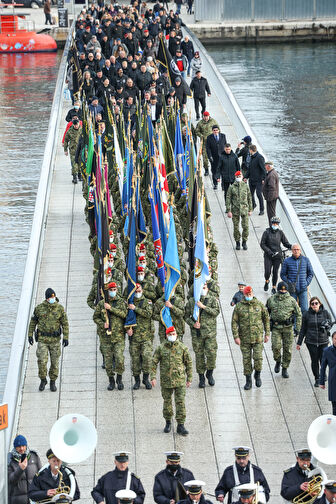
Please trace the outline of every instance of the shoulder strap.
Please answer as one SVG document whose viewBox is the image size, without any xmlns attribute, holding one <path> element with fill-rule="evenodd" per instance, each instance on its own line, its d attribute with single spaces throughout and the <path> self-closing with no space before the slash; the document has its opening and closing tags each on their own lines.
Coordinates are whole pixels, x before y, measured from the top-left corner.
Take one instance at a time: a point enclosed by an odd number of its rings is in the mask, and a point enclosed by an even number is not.
<svg viewBox="0 0 336 504">
<path fill-rule="evenodd" d="M 126 484 L 126 490 L 130 490 L 131 480 L 131 473 L 129 469 L 128 470 Z"/>
</svg>

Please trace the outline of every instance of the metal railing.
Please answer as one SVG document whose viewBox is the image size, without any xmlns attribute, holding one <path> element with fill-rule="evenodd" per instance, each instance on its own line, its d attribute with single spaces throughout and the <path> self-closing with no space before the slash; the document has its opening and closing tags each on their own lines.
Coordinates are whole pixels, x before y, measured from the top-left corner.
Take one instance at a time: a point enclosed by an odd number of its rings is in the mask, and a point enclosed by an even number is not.
<svg viewBox="0 0 336 504">
<path fill-rule="evenodd" d="M 59 69 L 51 111 L 49 124 L 36 200 L 31 233 L 22 285 L 22 290 L 17 312 L 17 316 L 8 367 L 8 371 L 3 398 L 3 403 L 8 403 L 8 428 L 5 436 L 0 436 L 0 503 L 7 503 L 6 487 L 7 473 L 7 460 L 3 458 L 3 454 L 9 451 L 11 441 L 16 431 L 19 407 L 22 393 L 22 387 L 26 366 L 28 344 L 27 339 L 27 333 L 32 311 L 35 303 L 38 280 L 44 240 L 51 185 L 57 147 L 58 133 L 61 117 L 63 93 L 67 64 L 67 58 L 70 46 L 74 24 L 73 23 L 68 36 Z"/>
<path fill-rule="evenodd" d="M 317 295 L 323 303 L 325 308 L 331 312 L 334 320 L 336 320 L 336 295 L 313 247 L 281 183 L 279 199 L 277 206 L 277 213 L 281 219 L 281 224 L 290 243 L 299 243 L 304 254 L 310 259 L 314 272 L 314 277 L 310 287 L 310 291 L 313 295 Z M 258 150 L 266 159 L 269 158 L 265 154 L 252 129 L 247 121 L 227 83 L 217 68 L 215 63 L 210 55 L 206 50 L 203 45 L 188 28 L 184 28 L 195 46 L 202 56 L 203 64 L 202 70 L 211 84 L 212 91 L 216 94 L 223 107 L 231 121 L 240 139 L 249 134 L 254 139 L 254 143 L 258 146 Z"/>
<path fill-rule="evenodd" d="M 312 21 L 319 19 L 332 18 L 336 18 L 336 4 L 335 0 L 195 0 L 195 21 L 239 22 L 270 21 L 289 21 L 293 20 Z"/>
</svg>

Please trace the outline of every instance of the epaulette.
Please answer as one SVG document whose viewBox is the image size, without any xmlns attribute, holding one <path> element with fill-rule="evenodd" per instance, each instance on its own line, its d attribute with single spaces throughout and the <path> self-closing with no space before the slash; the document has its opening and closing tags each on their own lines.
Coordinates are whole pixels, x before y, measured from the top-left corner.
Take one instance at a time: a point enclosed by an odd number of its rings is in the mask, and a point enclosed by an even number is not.
<svg viewBox="0 0 336 504">
<path fill-rule="evenodd" d="M 140 480 L 140 478 L 132 472 L 131 475 Z"/>
<path fill-rule="evenodd" d="M 291 471 L 292 467 L 289 468 L 283 471 L 285 473 L 289 473 L 287 472 Z"/>
</svg>

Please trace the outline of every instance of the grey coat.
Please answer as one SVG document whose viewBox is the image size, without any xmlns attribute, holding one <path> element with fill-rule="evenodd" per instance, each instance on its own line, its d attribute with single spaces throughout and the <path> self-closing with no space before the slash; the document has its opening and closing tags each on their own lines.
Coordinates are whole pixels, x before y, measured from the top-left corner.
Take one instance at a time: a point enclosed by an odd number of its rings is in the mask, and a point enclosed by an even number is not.
<svg viewBox="0 0 336 504">
<path fill-rule="evenodd" d="M 24 472 L 19 466 L 19 461 L 14 458 L 12 453 L 9 454 L 8 469 L 8 482 L 9 504 L 26 504 L 29 502 L 28 495 L 28 488 L 34 477 L 41 467 L 41 462 L 39 457 L 35 451 L 30 451 L 27 466 Z"/>
</svg>

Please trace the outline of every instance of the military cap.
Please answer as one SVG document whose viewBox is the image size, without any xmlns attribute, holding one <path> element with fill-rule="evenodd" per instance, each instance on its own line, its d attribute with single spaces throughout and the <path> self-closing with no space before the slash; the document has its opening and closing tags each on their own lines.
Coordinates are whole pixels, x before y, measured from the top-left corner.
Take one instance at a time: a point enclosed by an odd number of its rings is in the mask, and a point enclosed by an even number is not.
<svg viewBox="0 0 336 504">
<path fill-rule="evenodd" d="M 194 495 L 196 495 L 202 492 L 202 486 L 206 485 L 205 484 L 205 482 L 200 480 L 191 480 L 184 483 L 184 486 L 188 488 L 188 490 L 189 494 Z"/>
<path fill-rule="evenodd" d="M 253 290 L 251 286 L 246 286 L 243 291 L 244 296 L 245 295 L 249 295 L 248 294 L 252 293 Z"/>
<path fill-rule="evenodd" d="M 117 460 L 119 462 L 125 462 L 129 460 L 129 458 L 130 452 L 124 451 L 119 451 L 121 452 L 116 452 L 112 454 L 115 456 L 115 460 Z"/>
<path fill-rule="evenodd" d="M 167 460 L 174 462 L 180 462 L 181 458 L 181 455 L 183 455 L 183 452 L 173 451 L 166 451 L 168 452 L 164 452 L 167 457 Z M 175 329 L 174 326 L 173 329 Z"/>
<path fill-rule="evenodd" d="M 241 485 L 240 484 L 237 488 L 237 489 L 239 492 L 240 497 L 247 498 L 251 497 L 255 493 L 257 485 L 256 484 L 249 483 Z"/>
<path fill-rule="evenodd" d="M 168 334 L 174 331 L 175 331 L 175 327 L 173 326 L 169 326 L 171 327 L 166 328 L 166 334 Z"/>
<path fill-rule="evenodd" d="M 120 503 L 125 504 L 129 504 L 133 502 L 136 498 L 137 495 L 136 494 L 134 491 L 126 489 L 124 489 L 116 492 L 115 496 L 119 501 Z"/>
<path fill-rule="evenodd" d="M 311 458 L 312 456 L 312 454 L 310 450 L 308 449 L 299 449 L 301 450 L 297 450 L 296 453 L 297 457 L 303 460 L 307 460 Z"/>
<path fill-rule="evenodd" d="M 242 174 L 242 172 L 238 170 L 239 171 L 235 172 L 235 177 L 240 177 Z"/>
<path fill-rule="evenodd" d="M 139 247 L 140 252 L 141 250 L 145 250 L 146 246 L 144 243 L 141 243 Z"/>
<path fill-rule="evenodd" d="M 238 286 L 246 286 L 246 284 L 244 282 L 240 281 L 239 283 L 238 281 Z"/>
<path fill-rule="evenodd" d="M 140 283 L 136 283 L 135 289 L 136 287 L 136 289 L 141 288 L 141 284 Z"/>
<path fill-rule="evenodd" d="M 138 266 L 137 271 L 140 272 L 144 272 L 144 268 L 142 266 Z"/>
<path fill-rule="evenodd" d="M 204 111 L 203 116 L 205 117 L 209 117 L 210 115 L 211 114 L 207 111 Z"/>
<path fill-rule="evenodd" d="M 235 456 L 238 457 L 246 457 L 252 449 L 250 447 L 244 446 L 237 446 L 232 449 L 235 451 Z M 244 290 L 245 292 L 245 289 Z"/>
<path fill-rule="evenodd" d="M 145 255 L 141 255 L 140 257 L 139 255 L 139 261 L 141 261 L 141 262 L 146 260 L 146 256 Z"/>
<path fill-rule="evenodd" d="M 114 282 L 110 282 L 107 287 L 108 289 L 117 288 L 117 284 Z"/>
<path fill-rule="evenodd" d="M 45 299 L 48 299 L 52 297 L 52 295 L 56 296 L 56 295 L 55 291 L 51 288 L 47 288 L 49 289 L 46 289 L 45 294 Z"/>
<path fill-rule="evenodd" d="M 116 250 L 117 248 L 117 246 L 113 243 L 111 243 L 110 246 L 110 250 Z"/>
<path fill-rule="evenodd" d="M 54 457 L 55 457 L 55 455 L 52 450 L 51 448 L 47 450 L 46 455 L 46 456 L 48 460 Z"/>
<path fill-rule="evenodd" d="M 327 480 L 329 481 L 325 482 L 325 489 L 333 493 L 336 493 L 336 481 L 334 480 Z"/>
</svg>

